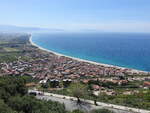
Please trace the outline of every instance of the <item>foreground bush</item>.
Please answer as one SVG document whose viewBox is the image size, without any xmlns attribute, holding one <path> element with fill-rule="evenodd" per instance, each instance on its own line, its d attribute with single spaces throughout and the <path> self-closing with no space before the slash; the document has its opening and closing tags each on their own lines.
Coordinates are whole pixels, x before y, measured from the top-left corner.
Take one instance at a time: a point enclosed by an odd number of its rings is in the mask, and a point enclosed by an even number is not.
<svg viewBox="0 0 150 113">
<path fill-rule="evenodd" d="M 0 113 L 18 113 L 14 111 L 6 104 L 5 104 L 3 100 L 0 100 Z"/>
<path fill-rule="evenodd" d="M 13 110 L 23 113 L 66 113 L 64 105 L 57 103 L 59 102 L 55 102 L 49 101 L 39 100 L 31 96 L 26 96 L 22 97 L 16 96 L 11 98 L 10 98 L 8 102 L 8 106 L 10 106 Z"/>
<path fill-rule="evenodd" d="M 57 102 L 49 101 L 39 100 L 34 97 L 30 96 L 27 95 L 27 90 L 28 90 L 25 86 L 25 85 L 28 81 L 29 78 L 24 76 L 22 77 L 17 77 L 11 76 L 13 77 L 7 76 L 5 77 L 0 77 L 0 113 L 66 113 L 67 111 L 65 109 L 64 105 Z"/>
<path fill-rule="evenodd" d="M 73 111 L 69 113 L 85 113 L 83 111 L 79 110 L 73 110 Z"/>
<path fill-rule="evenodd" d="M 99 109 L 91 111 L 91 113 L 115 113 L 113 111 L 106 109 Z"/>
</svg>

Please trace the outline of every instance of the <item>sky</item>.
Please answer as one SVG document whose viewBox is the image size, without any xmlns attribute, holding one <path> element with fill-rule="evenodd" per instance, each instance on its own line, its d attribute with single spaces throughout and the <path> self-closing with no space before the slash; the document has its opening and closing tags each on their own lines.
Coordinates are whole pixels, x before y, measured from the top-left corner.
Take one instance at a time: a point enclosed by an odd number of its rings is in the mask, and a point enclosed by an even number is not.
<svg viewBox="0 0 150 113">
<path fill-rule="evenodd" d="M 61 29 L 77 31 L 79 30 L 92 31 L 92 30 L 118 32 L 150 32 L 150 0 L 0 0 L 0 25 L 12 25 L 34 27 L 53 28 L 57 28 Z"/>
</svg>

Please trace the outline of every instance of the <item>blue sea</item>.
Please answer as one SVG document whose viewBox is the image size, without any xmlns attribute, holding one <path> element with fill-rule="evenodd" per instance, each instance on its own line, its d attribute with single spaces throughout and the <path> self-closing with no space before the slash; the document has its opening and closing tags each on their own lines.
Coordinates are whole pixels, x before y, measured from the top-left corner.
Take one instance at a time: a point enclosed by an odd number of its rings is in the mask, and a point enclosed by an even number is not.
<svg viewBox="0 0 150 113">
<path fill-rule="evenodd" d="M 103 63 L 108 64 L 124 67 L 137 69 L 145 71 L 150 71 L 150 34 L 138 33 L 38 33 L 32 35 L 32 41 L 36 44 L 46 49 L 50 50 L 66 55 L 70 56 L 87 60 L 94 61 L 99 63 Z"/>
</svg>

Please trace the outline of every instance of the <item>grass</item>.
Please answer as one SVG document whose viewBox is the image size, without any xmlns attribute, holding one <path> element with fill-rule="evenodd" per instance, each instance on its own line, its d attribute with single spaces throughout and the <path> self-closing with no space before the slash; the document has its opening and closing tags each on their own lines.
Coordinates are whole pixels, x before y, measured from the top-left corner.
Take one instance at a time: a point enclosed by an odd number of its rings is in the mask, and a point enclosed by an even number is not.
<svg viewBox="0 0 150 113">
<path fill-rule="evenodd" d="M 7 52 L 18 52 L 20 50 L 15 48 L 4 47 L 4 50 Z"/>
<path fill-rule="evenodd" d="M 5 62 L 3 61 L 8 62 L 16 61 L 19 55 L 19 54 L 15 52 L 13 53 L 0 53 L 0 62 Z"/>
<path fill-rule="evenodd" d="M 0 44 L 8 44 L 10 42 L 4 41 L 0 41 Z"/>
</svg>

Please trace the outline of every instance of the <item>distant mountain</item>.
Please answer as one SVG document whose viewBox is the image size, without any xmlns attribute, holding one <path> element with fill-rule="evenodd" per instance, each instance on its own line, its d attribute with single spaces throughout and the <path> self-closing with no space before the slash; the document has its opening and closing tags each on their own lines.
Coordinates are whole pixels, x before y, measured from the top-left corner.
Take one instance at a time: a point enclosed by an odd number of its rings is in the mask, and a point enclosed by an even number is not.
<svg viewBox="0 0 150 113">
<path fill-rule="evenodd" d="M 24 27 L 9 25 L 0 25 L 0 32 L 50 32 L 61 31 L 65 31 L 62 29 L 55 29 L 45 28 L 31 27 Z"/>
</svg>

